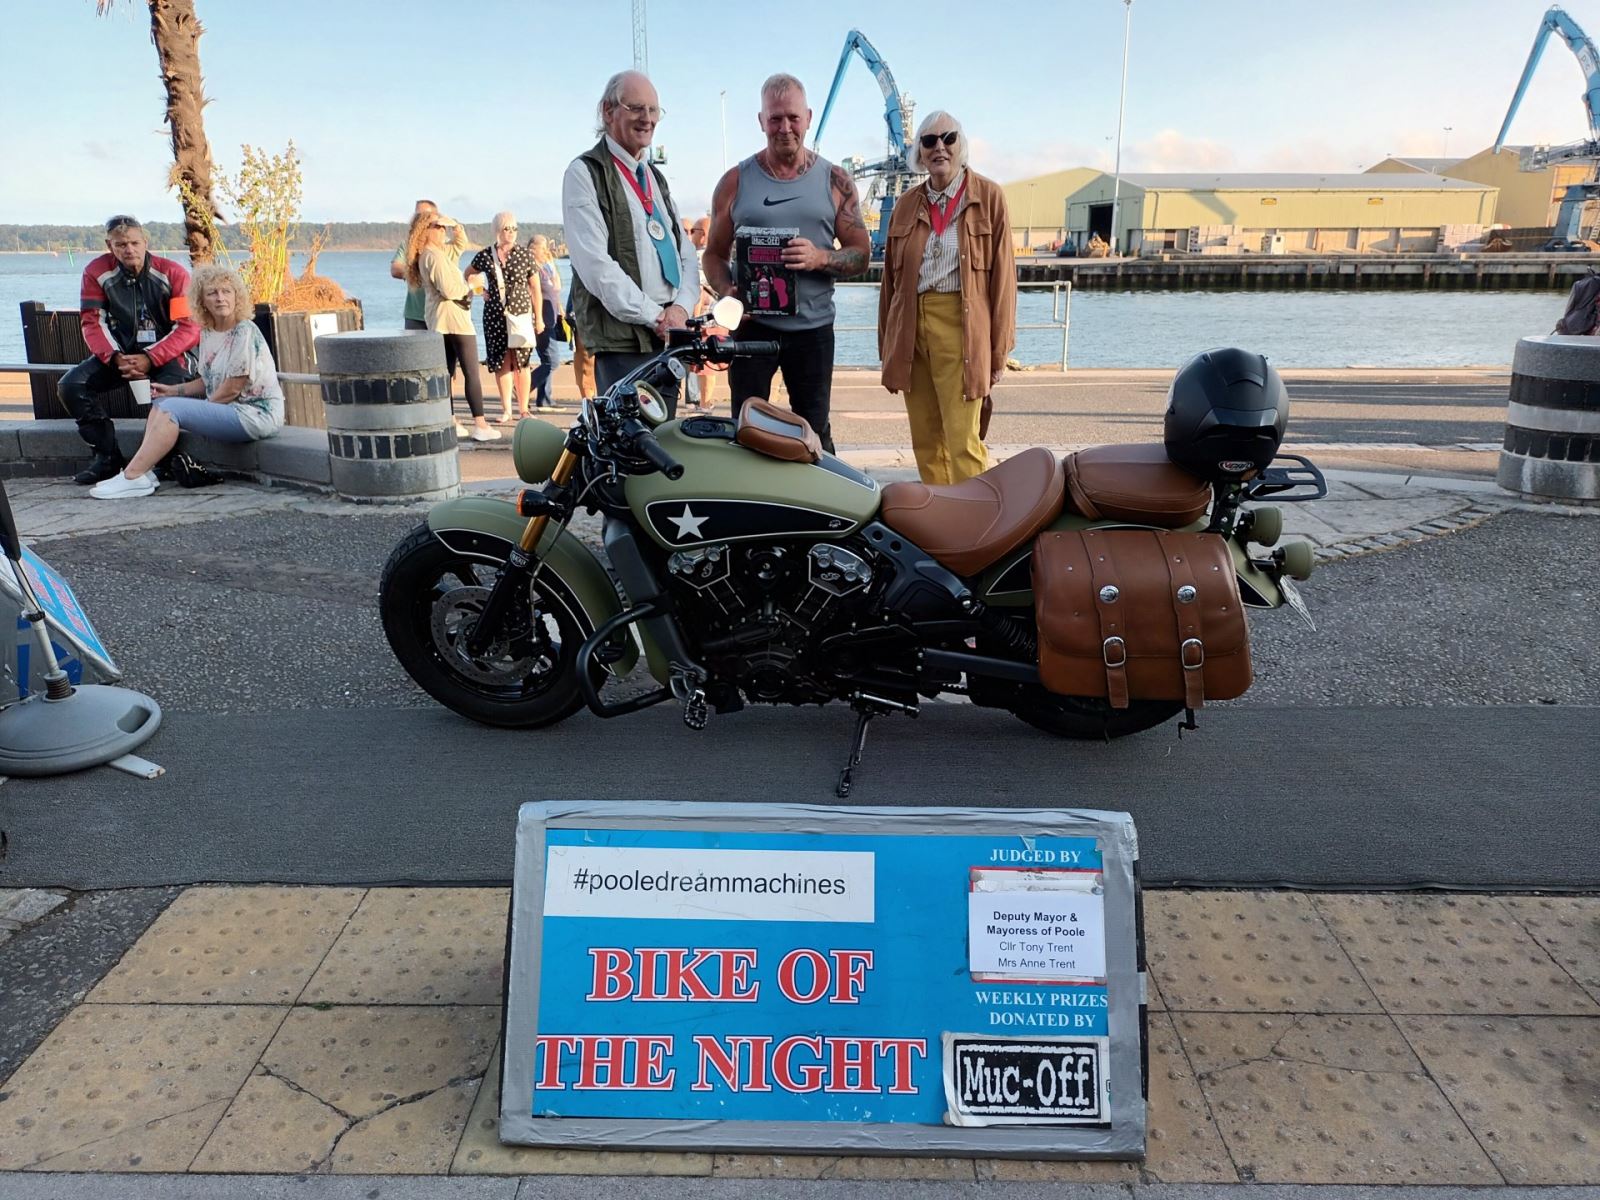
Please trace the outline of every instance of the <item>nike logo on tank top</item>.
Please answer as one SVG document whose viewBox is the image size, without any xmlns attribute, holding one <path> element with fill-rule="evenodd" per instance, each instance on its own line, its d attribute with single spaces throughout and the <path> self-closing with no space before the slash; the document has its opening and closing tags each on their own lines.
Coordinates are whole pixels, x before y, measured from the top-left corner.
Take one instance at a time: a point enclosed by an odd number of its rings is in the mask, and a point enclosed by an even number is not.
<svg viewBox="0 0 1600 1200">
<path fill-rule="evenodd" d="M 832 164 L 819 157 L 795 180 L 777 180 L 761 168 L 753 155 L 739 163 L 738 190 L 731 213 L 734 227 L 793 229 L 824 251 L 834 249 L 836 207 L 832 195 L 831 176 Z M 794 315 L 750 313 L 751 317 L 783 329 L 804 330 L 831 325 L 835 319 L 834 278 L 823 272 L 796 272 L 796 299 Z"/>
</svg>

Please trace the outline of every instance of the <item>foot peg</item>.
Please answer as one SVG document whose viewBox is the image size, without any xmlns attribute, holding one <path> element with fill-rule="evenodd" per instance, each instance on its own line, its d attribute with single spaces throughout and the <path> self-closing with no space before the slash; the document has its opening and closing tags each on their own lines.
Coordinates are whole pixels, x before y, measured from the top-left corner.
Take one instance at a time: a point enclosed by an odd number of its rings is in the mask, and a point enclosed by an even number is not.
<svg viewBox="0 0 1600 1200">
<path fill-rule="evenodd" d="M 705 694 L 702 689 L 696 688 L 688 694 L 684 701 L 683 718 L 685 724 L 690 730 L 701 731 L 706 727 L 708 719 L 708 707 Z"/>
</svg>

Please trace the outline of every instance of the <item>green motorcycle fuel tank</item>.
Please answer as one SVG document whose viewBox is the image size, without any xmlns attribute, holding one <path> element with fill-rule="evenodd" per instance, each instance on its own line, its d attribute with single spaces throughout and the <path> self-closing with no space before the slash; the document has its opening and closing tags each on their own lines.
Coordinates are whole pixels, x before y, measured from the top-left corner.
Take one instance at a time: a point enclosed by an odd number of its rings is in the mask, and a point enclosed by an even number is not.
<svg viewBox="0 0 1600 1200">
<path fill-rule="evenodd" d="M 793 537 L 843 538 L 876 517 L 882 500 L 879 486 L 871 477 L 829 454 L 816 464 L 777 460 L 734 443 L 731 420 L 697 416 L 660 425 L 655 432 L 663 448 L 685 468 L 676 482 L 659 472 L 627 478 L 624 495 L 639 524 L 660 547 L 675 549 L 739 540 Z"/>
</svg>

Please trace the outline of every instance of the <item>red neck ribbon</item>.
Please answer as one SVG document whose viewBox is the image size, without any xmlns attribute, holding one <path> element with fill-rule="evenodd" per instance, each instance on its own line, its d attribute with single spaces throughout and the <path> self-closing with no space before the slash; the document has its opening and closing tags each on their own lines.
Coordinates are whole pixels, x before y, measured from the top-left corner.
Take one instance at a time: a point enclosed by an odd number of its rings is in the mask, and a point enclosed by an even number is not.
<svg viewBox="0 0 1600 1200">
<path fill-rule="evenodd" d="M 951 198 L 942 207 L 929 195 L 928 204 L 930 219 L 936 236 L 942 236 L 950 221 L 958 210 L 968 182 L 963 178 L 962 184 Z"/>
<path fill-rule="evenodd" d="M 641 187 L 636 176 L 619 157 L 612 153 L 613 159 L 625 180 L 638 198 L 647 216 L 653 215 L 653 199 L 652 194 Z M 649 173 L 647 168 L 646 177 L 648 182 Z"/>
</svg>

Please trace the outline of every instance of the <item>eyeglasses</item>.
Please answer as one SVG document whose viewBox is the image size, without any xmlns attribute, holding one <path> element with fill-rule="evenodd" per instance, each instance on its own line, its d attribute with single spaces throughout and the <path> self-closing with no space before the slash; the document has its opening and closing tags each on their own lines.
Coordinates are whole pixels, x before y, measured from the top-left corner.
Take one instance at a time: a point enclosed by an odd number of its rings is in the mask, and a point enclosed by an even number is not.
<svg viewBox="0 0 1600 1200">
<path fill-rule="evenodd" d="M 438 222 L 431 224 L 430 228 L 436 230 L 445 230 L 450 227 L 442 223 L 436 223 Z"/>
<path fill-rule="evenodd" d="M 618 101 L 617 106 L 635 117 L 646 116 L 653 120 L 659 120 L 664 118 L 666 111 L 663 107 L 647 105 L 634 104 Z"/>
<path fill-rule="evenodd" d="M 920 139 L 921 148 L 932 150 L 941 140 L 946 147 L 953 147 L 961 135 L 956 131 L 949 131 L 942 134 L 932 133 L 922 135 Z"/>
<path fill-rule="evenodd" d="M 501 227 L 504 230 L 515 231 L 519 229 L 519 226 L 515 224 L 508 224 Z"/>
</svg>

